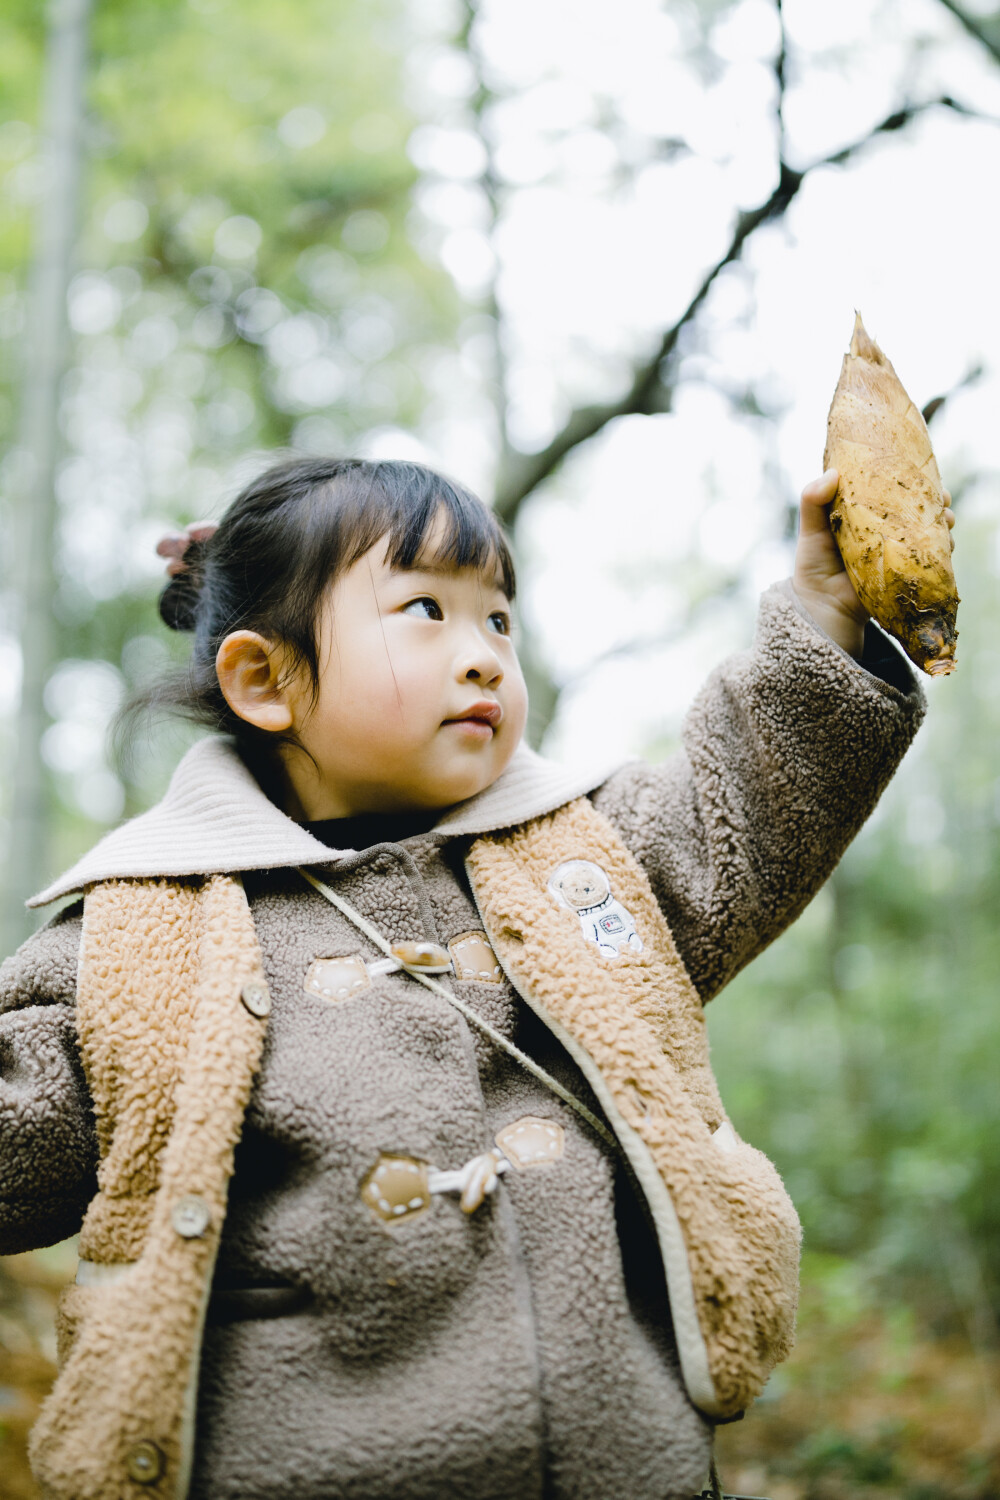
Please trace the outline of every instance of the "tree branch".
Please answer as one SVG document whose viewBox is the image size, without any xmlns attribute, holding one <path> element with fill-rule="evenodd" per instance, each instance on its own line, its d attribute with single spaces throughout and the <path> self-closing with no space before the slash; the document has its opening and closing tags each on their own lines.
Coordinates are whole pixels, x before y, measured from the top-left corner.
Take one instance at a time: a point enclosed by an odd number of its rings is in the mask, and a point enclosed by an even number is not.
<svg viewBox="0 0 1000 1500">
<path fill-rule="evenodd" d="M 783 9 L 783 0 L 775 0 L 776 12 L 779 30 L 779 43 L 774 62 L 774 70 L 776 82 L 776 119 L 778 143 L 778 163 L 784 163 L 786 155 L 786 129 L 784 115 L 788 53 L 787 48 L 787 37 Z"/>
<path fill-rule="evenodd" d="M 940 0 L 941 4 L 954 16 L 970 35 L 974 37 L 991 55 L 1000 64 L 1000 34 L 996 37 L 991 36 L 982 21 L 966 12 L 955 0 Z"/>
<path fill-rule="evenodd" d="M 647 414 L 663 407 L 662 365 L 673 353 L 683 329 L 693 320 L 721 271 L 740 258 L 745 243 L 760 226 L 783 216 L 809 174 L 822 167 L 845 164 L 883 134 L 893 133 L 932 108 L 947 108 L 963 114 L 975 114 L 947 95 L 897 110 L 855 142 L 799 171 L 782 163 L 777 188 L 762 205 L 739 216 L 726 251 L 708 271 L 679 319 L 665 331 L 653 355 L 635 369 L 630 389 L 616 402 L 578 408 L 570 416 L 561 430 L 540 453 L 525 456 L 508 448 L 503 458 L 494 504 L 496 512 L 508 527 L 514 523 L 523 502 L 554 471 L 569 453 L 604 429 L 611 422 L 625 415 Z"/>
<path fill-rule="evenodd" d="M 476 82 L 476 89 L 470 104 L 473 126 L 484 152 L 484 167 L 478 180 L 487 201 L 489 216 L 487 234 L 494 257 L 494 267 L 484 299 L 487 311 L 493 322 L 493 404 L 496 413 L 500 452 L 506 452 L 509 446 L 507 434 L 508 375 L 503 333 L 502 312 L 497 292 L 498 266 L 496 255 L 496 238 L 501 209 L 501 186 L 495 160 L 495 144 L 488 123 L 488 115 L 496 96 L 487 81 L 484 59 L 475 34 L 479 8 L 475 0 L 465 0 L 462 24 L 454 41 L 464 49 L 472 67 Z"/>
<path fill-rule="evenodd" d="M 922 409 L 922 415 L 925 422 L 928 426 L 952 398 L 963 390 L 977 383 L 981 378 L 984 372 L 982 365 L 976 364 L 969 369 L 965 375 L 948 390 L 928 401 Z"/>
</svg>

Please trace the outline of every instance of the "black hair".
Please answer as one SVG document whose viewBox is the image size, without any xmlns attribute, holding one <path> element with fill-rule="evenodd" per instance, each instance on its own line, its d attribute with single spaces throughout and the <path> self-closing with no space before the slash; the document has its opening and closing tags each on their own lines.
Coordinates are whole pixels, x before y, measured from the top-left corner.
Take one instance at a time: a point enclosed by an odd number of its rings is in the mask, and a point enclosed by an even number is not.
<svg viewBox="0 0 1000 1500">
<path fill-rule="evenodd" d="M 269 778 L 279 742 L 295 743 L 294 735 L 261 730 L 236 714 L 224 698 L 214 666 L 218 649 L 226 635 L 241 628 L 254 631 L 287 647 L 289 673 L 306 668 L 314 701 L 319 685 L 317 623 L 326 588 L 384 536 L 391 565 L 403 569 L 415 566 L 438 514 L 443 511 L 445 528 L 435 561 L 496 572 L 499 586 L 512 601 L 516 587 L 513 561 L 501 525 L 491 510 L 469 491 L 417 462 L 319 458 L 290 458 L 271 467 L 245 487 L 227 509 L 213 535 L 203 542 L 191 541 L 184 555 L 185 568 L 166 585 L 159 599 L 159 615 L 172 630 L 194 633 L 193 649 L 188 664 L 133 695 L 116 716 L 113 736 L 128 754 L 132 726 L 150 712 L 169 710 L 192 722 L 235 737 L 239 750 L 261 779 Z"/>
</svg>

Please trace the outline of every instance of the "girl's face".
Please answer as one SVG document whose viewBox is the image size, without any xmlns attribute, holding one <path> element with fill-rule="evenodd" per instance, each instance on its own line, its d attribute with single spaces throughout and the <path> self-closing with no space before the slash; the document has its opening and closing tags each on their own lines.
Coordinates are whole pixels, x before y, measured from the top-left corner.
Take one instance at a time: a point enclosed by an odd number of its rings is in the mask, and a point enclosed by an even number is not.
<svg viewBox="0 0 1000 1500">
<path fill-rule="evenodd" d="M 437 519 L 415 568 L 400 571 L 388 564 L 386 539 L 379 542 L 332 585 L 324 603 L 318 630 L 319 685 L 314 708 L 301 681 L 285 694 L 295 731 L 316 764 L 292 747 L 282 751 L 293 795 L 290 814 L 311 820 L 375 811 L 443 808 L 474 795 L 498 779 L 521 738 L 527 714 L 527 692 L 511 637 L 510 605 L 498 579 L 471 568 L 459 569 L 434 559 L 442 538 L 443 520 Z"/>
</svg>

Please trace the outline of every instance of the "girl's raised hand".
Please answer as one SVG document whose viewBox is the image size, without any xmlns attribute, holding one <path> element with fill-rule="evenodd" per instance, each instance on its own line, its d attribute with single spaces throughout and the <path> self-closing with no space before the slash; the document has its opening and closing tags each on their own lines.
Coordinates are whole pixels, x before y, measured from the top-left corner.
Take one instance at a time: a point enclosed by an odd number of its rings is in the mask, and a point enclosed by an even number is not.
<svg viewBox="0 0 1000 1500">
<path fill-rule="evenodd" d="M 863 647 L 864 627 L 869 617 L 854 588 L 829 525 L 829 509 L 836 496 L 839 476 L 834 468 L 806 485 L 801 494 L 800 523 L 793 577 L 794 590 L 809 613 L 831 638 L 852 656 L 860 657 Z M 949 527 L 954 526 L 954 515 L 949 509 L 946 515 Z M 950 507 L 952 496 L 945 490 L 945 504 Z"/>
</svg>

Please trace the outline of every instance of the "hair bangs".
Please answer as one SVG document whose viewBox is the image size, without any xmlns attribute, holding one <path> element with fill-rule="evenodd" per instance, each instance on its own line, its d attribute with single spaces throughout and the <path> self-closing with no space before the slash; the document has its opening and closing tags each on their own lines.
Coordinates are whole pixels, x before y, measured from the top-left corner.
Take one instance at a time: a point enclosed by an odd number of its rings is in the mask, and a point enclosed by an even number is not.
<svg viewBox="0 0 1000 1500">
<path fill-rule="evenodd" d="M 317 520 L 324 537 L 316 552 L 325 559 L 336 560 L 335 569 L 324 563 L 331 576 L 345 571 L 381 538 L 386 537 L 388 562 L 396 569 L 415 569 L 424 561 L 493 574 L 507 598 L 513 600 L 517 586 L 513 560 L 500 526 L 492 511 L 467 490 L 418 464 L 395 461 L 372 464 L 366 471 L 341 476 L 337 482 L 337 505 L 331 512 L 320 505 Z M 439 516 L 444 518 L 444 530 L 432 552 L 427 548 Z"/>
</svg>

